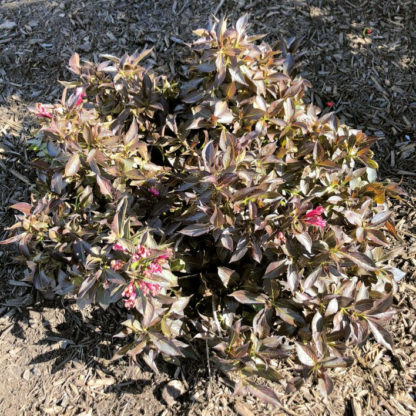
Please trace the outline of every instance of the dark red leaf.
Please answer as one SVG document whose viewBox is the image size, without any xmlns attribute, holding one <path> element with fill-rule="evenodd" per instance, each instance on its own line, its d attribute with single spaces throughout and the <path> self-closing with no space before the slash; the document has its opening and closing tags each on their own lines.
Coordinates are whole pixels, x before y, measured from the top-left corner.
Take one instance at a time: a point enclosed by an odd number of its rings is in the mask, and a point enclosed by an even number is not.
<svg viewBox="0 0 416 416">
<path fill-rule="evenodd" d="M 31 215 L 30 214 L 32 207 L 30 204 L 24 202 L 20 202 L 12 205 L 9 207 L 15 209 L 27 215 Z"/>
<path fill-rule="evenodd" d="M 261 294 L 257 295 L 244 290 L 238 290 L 229 295 L 230 296 L 234 297 L 238 302 L 245 304 L 263 304 L 266 302 L 267 298 L 264 294 Z"/>
</svg>

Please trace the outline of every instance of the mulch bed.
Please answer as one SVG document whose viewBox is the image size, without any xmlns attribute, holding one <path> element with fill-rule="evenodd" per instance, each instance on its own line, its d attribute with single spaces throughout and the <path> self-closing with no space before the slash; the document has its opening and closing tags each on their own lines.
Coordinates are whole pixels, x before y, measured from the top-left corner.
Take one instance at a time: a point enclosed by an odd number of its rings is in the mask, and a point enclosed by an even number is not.
<svg viewBox="0 0 416 416">
<path fill-rule="evenodd" d="M 302 37 L 298 65 L 298 73 L 311 81 L 313 86 L 309 99 L 326 111 L 335 111 L 343 122 L 380 138 L 374 148 L 383 179 L 400 182 L 410 195 L 392 204 L 403 250 L 393 263 L 408 274 L 395 298 L 400 313 L 389 325 L 396 343 L 393 355 L 370 340 L 359 350 L 352 350 L 356 363 L 348 369 L 334 371 L 335 391 L 327 401 L 321 398 L 315 389 L 305 385 L 299 392 L 287 395 L 281 385 L 273 385 L 282 403 L 282 409 L 274 409 L 251 398 L 233 397 L 229 388 L 216 372 L 209 380 L 206 364 L 191 363 L 177 372 L 168 367 L 158 376 L 139 368 L 129 368 L 125 361 L 108 363 L 112 353 L 113 335 L 119 330 L 111 310 L 104 312 L 92 308 L 81 312 L 68 300 L 45 301 L 19 281 L 24 270 L 13 262 L 13 252 L 2 246 L 0 253 L 0 359 L 4 374 L 0 388 L 0 413 L 7 415 L 186 415 L 326 415 L 415 415 L 416 343 L 416 193 L 416 59 L 416 3 L 412 0 L 391 1 L 369 0 L 309 0 L 305 1 L 195 0 L 96 0 L 80 1 L 0 0 L 0 239 L 7 235 L 3 228 L 13 224 L 13 212 L 7 207 L 16 202 L 30 199 L 33 173 L 29 163 L 32 156 L 24 144 L 33 136 L 36 123 L 26 109 L 35 102 L 52 102 L 59 98 L 62 90 L 57 81 L 71 79 L 65 65 L 75 50 L 85 59 L 94 60 L 102 53 L 118 54 L 153 47 L 154 65 L 170 72 L 180 67 L 184 51 L 182 42 L 192 40 L 192 30 L 205 25 L 211 13 L 226 14 L 232 21 L 248 11 L 253 33 L 268 33 L 266 40 L 273 45 L 282 37 Z M 170 407 L 163 402 L 164 388 L 171 378 L 180 379 L 187 392 Z"/>
</svg>

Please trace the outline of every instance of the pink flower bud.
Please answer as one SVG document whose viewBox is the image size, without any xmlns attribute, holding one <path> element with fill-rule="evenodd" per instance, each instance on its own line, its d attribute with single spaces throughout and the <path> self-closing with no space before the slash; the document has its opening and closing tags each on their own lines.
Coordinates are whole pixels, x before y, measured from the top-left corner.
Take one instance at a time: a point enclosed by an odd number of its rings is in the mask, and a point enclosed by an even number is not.
<svg viewBox="0 0 416 416">
<path fill-rule="evenodd" d="M 133 308 L 135 304 L 135 300 L 137 296 L 135 287 L 134 282 L 130 282 L 125 288 L 122 293 L 122 297 L 126 299 L 124 299 L 124 304 L 127 309 Z"/>
<path fill-rule="evenodd" d="M 158 197 L 160 193 L 159 192 L 157 188 L 155 187 L 150 187 L 152 188 L 148 188 L 148 191 L 155 196 Z"/>
<path fill-rule="evenodd" d="M 122 260 L 111 260 L 110 264 L 112 269 L 118 271 L 116 270 L 120 270 L 123 267 L 124 263 Z"/>
<path fill-rule="evenodd" d="M 144 295 L 148 295 L 150 292 L 151 296 L 155 296 L 160 292 L 161 288 L 161 287 L 159 284 L 142 281 L 140 281 L 139 284 L 139 286 Z"/>
<path fill-rule="evenodd" d="M 162 273 L 162 269 L 161 265 L 153 262 L 149 264 L 149 269 L 152 274 L 155 273 Z"/>
<path fill-rule="evenodd" d="M 124 306 L 127 308 L 125 309 L 130 309 L 134 307 L 135 305 L 135 299 L 128 299 L 124 301 Z"/>
<path fill-rule="evenodd" d="M 122 297 L 129 298 L 130 298 L 133 292 L 135 293 L 135 289 L 134 284 L 133 282 L 130 282 L 124 289 L 122 293 Z"/>
<path fill-rule="evenodd" d="M 146 258 L 150 256 L 152 252 L 151 249 L 148 248 L 139 244 L 136 249 L 135 254 L 143 258 Z"/>
<path fill-rule="evenodd" d="M 53 115 L 48 111 L 45 108 L 42 104 L 38 103 L 37 103 L 35 107 L 35 114 L 40 117 L 49 118 L 53 118 Z"/>
<path fill-rule="evenodd" d="M 116 251 L 121 251 L 125 253 L 128 252 L 128 249 L 121 244 L 119 243 L 115 243 L 112 247 L 113 250 Z"/>
<path fill-rule="evenodd" d="M 75 91 L 75 96 L 78 97 L 75 105 L 78 106 L 82 104 L 83 100 L 86 96 L 85 92 L 84 92 L 82 87 L 77 87 Z"/>
<path fill-rule="evenodd" d="M 306 218 L 308 218 L 321 215 L 324 213 L 324 208 L 321 206 L 317 206 L 315 209 L 308 211 L 305 215 Z"/>
<path fill-rule="evenodd" d="M 321 206 L 319 206 L 314 209 L 309 211 L 304 215 L 303 220 L 305 223 L 316 226 L 322 228 L 326 227 L 326 221 L 320 215 L 324 212 L 324 208 Z"/>
<path fill-rule="evenodd" d="M 142 281 L 139 282 L 139 287 L 143 294 L 146 295 L 149 293 L 149 290 L 147 286 L 146 282 Z"/>
<path fill-rule="evenodd" d="M 161 290 L 161 286 L 158 284 L 154 284 L 148 283 L 148 287 L 150 292 L 152 296 L 157 296 L 157 295 L 160 291 Z"/>
<path fill-rule="evenodd" d="M 166 263 L 167 259 L 171 258 L 173 254 L 173 252 L 171 248 L 168 248 L 165 253 L 165 254 L 160 255 L 155 261 L 160 264 L 162 264 Z"/>
</svg>

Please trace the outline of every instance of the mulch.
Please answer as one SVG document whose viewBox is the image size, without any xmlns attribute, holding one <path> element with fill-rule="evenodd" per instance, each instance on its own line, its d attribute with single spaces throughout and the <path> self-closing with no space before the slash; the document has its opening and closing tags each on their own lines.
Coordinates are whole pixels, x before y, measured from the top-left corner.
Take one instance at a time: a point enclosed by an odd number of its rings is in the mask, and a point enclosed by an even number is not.
<svg viewBox="0 0 416 416">
<path fill-rule="evenodd" d="M 57 81 L 71 79 L 66 67 L 70 55 L 76 50 L 84 59 L 98 60 L 101 53 L 120 54 L 152 47 L 154 66 L 172 72 L 180 68 L 184 53 L 183 43 L 192 40 L 192 30 L 205 25 L 211 13 L 226 14 L 232 22 L 243 13 L 249 13 L 253 33 L 267 33 L 266 41 L 275 45 L 281 37 L 302 37 L 298 58 L 298 73 L 312 82 L 313 87 L 308 98 L 325 111 L 334 111 L 343 122 L 380 138 L 374 148 L 382 180 L 400 182 L 409 195 L 401 201 L 391 201 L 403 251 L 392 263 L 408 273 L 394 299 L 400 312 L 389 325 L 396 345 L 393 355 L 370 339 L 359 349 L 351 351 L 356 361 L 351 368 L 334 370 L 335 390 L 328 400 L 322 398 L 310 384 L 291 394 L 285 394 L 283 382 L 273 386 L 282 404 L 282 409 L 274 409 L 249 397 L 235 397 L 221 376 L 215 372 L 209 379 L 206 363 L 186 365 L 178 372 L 168 366 L 157 376 L 144 368 L 129 367 L 125 361 L 109 362 L 114 342 L 113 335 L 119 330 L 111 310 L 104 312 L 92 308 L 82 312 L 69 300 L 45 301 L 20 281 L 24 270 L 13 261 L 13 252 L 7 248 L 0 248 L 0 361 L 4 370 L 0 391 L 0 412 L 9 415 L 178 415 L 258 415 L 262 414 L 331 415 L 416 415 L 415 396 L 416 362 L 416 193 L 416 59 L 416 3 L 412 0 L 391 1 L 369 0 L 254 0 L 142 0 L 74 0 L 52 1 L 28 0 L 0 1 L 0 239 L 6 236 L 4 229 L 15 221 L 8 205 L 30 199 L 33 174 L 26 142 L 36 134 L 36 122 L 26 108 L 36 102 L 52 102 L 60 97 L 62 88 Z M 163 392 L 167 382 L 173 378 L 181 380 L 187 392 L 170 407 L 164 403 Z"/>
</svg>

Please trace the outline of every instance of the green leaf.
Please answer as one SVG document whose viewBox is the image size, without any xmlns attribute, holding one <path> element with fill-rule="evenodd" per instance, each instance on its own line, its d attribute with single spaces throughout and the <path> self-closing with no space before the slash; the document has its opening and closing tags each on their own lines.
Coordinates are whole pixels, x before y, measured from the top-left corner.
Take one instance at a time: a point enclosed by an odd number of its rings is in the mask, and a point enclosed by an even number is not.
<svg viewBox="0 0 416 416">
<path fill-rule="evenodd" d="M 133 120 L 131 124 L 129 129 L 123 139 L 125 145 L 129 145 L 136 137 L 137 139 L 138 130 L 138 126 L 135 118 L 133 118 Z"/>
<path fill-rule="evenodd" d="M 348 367 L 349 366 L 353 363 L 353 359 L 348 357 L 330 357 L 321 361 L 323 367 L 328 368 Z"/>
<path fill-rule="evenodd" d="M 202 157 L 206 167 L 208 168 L 213 164 L 216 152 L 213 143 L 213 141 L 209 141 L 205 146 L 202 152 Z"/>
</svg>

